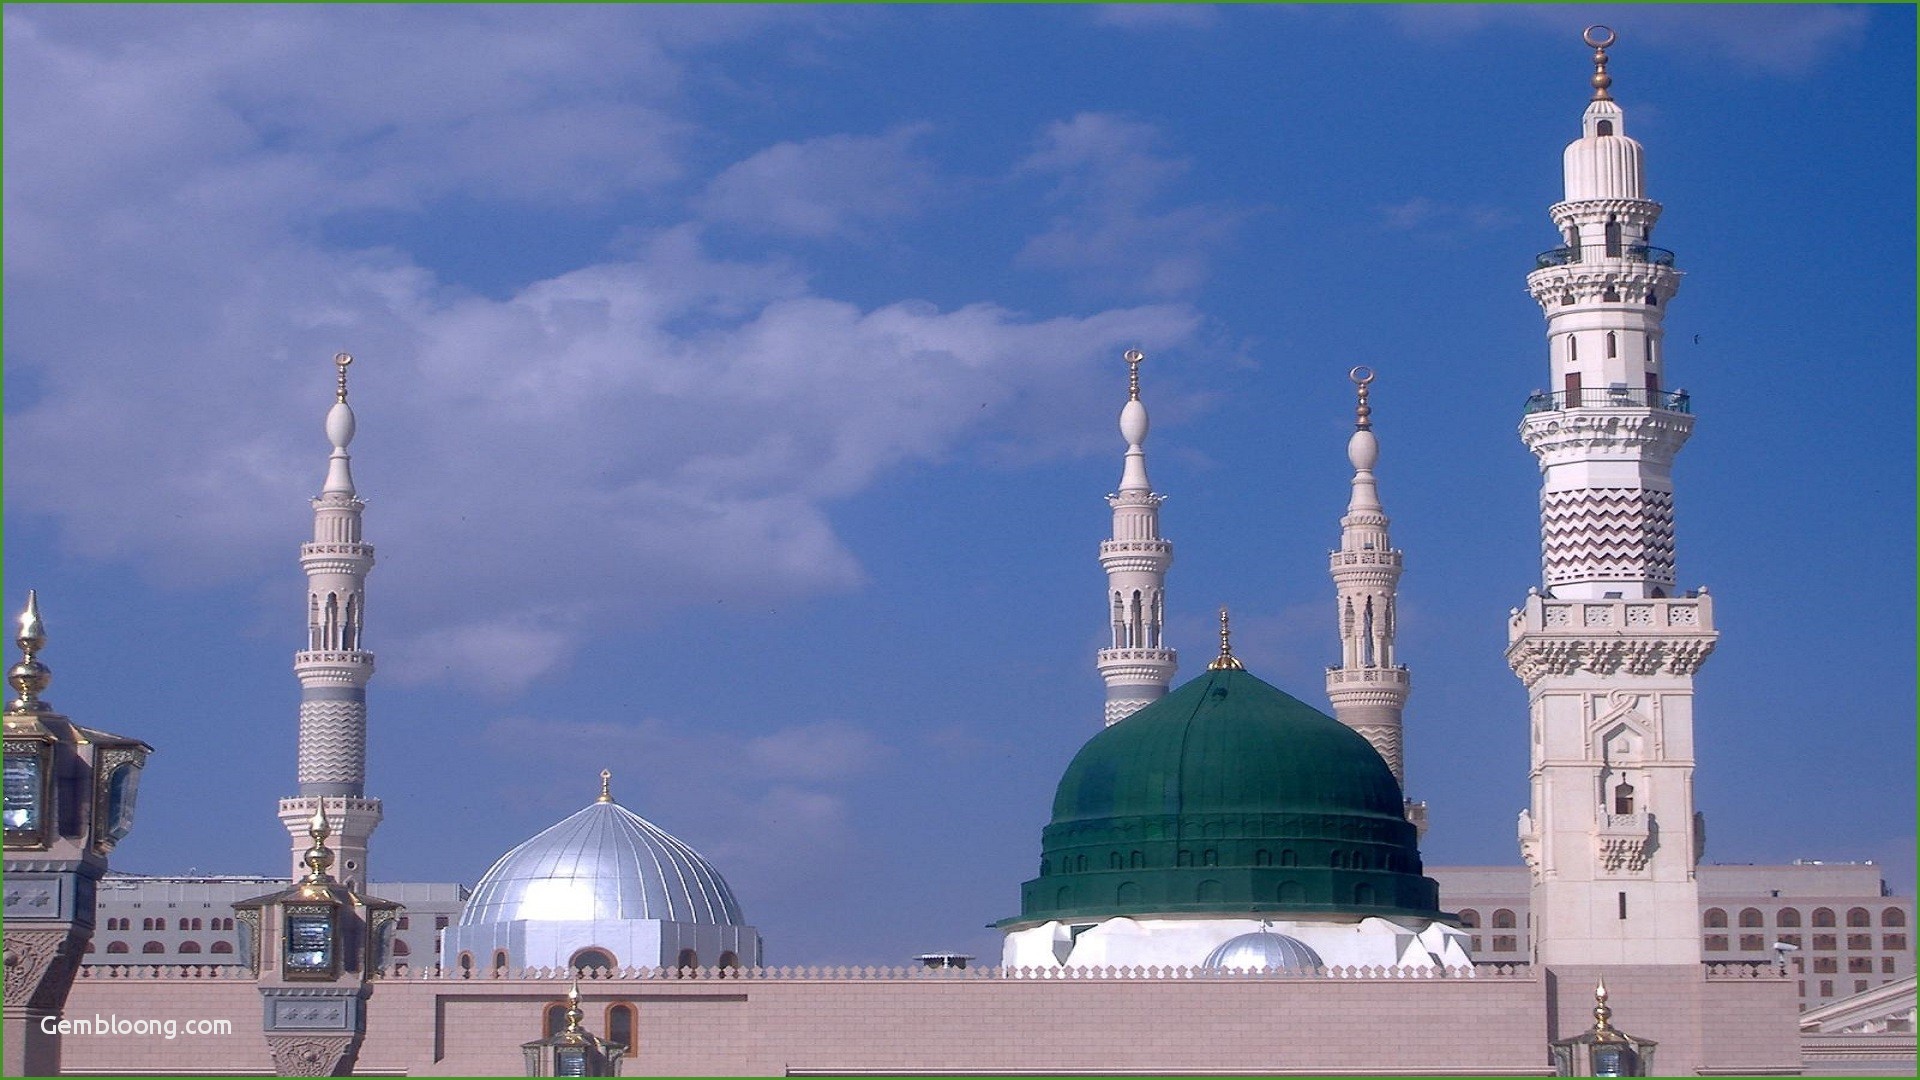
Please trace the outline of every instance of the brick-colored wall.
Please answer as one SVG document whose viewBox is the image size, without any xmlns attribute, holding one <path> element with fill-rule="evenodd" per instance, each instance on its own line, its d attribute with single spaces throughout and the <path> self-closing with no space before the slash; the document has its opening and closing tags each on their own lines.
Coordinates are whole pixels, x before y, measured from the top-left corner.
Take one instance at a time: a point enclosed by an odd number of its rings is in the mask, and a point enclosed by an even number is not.
<svg viewBox="0 0 1920 1080">
<path fill-rule="evenodd" d="M 810 973 L 741 978 L 625 977 L 581 982 L 587 1028 L 605 1035 L 607 1006 L 628 1001 L 637 1009 L 637 1045 L 626 1075 L 776 1075 L 794 1071 L 982 1071 L 1539 1074 L 1548 1072 L 1547 1040 L 1586 1029 L 1597 969 L 1570 969 L 1541 974 L 1521 970 L 1472 978 L 1230 976 L 1139 978 L 1003 978 L 989 972 Z M 552 977 L 460 979 L 413 975 L 373 981 L 358 1071 L 420 1075 L 516 1075 L 523 1070 L 520 1043 L 540 1037 L 544 1006 L 563 1000 L 569 981 Z M 1792 1069 L 1799 1064 L 1789 984 L 1779 979 L 1704 979 L 1701 969 L 1613 967 L 1606 972 L 1620 1028 L 1661 1041 L 1657 1062 L 1662 1074 Z M 69 1038 L 64 1051 L 67 1070 L 92 1072 L 270 1072 L 257 989 L 245 979 L 94 975 L 77 980 L 66 1015 L 231 1019 L 232 1036 Z"/>
</svg>

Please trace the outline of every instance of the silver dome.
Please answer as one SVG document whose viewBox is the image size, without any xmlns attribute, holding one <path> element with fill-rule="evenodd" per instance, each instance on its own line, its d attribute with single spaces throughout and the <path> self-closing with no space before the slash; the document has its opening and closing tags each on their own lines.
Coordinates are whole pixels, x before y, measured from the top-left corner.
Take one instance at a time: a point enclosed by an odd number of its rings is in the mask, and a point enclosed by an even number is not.
<svg viewBox="0 0 1920 1080">
<path fill-rule="evenodd" d="M 659 920 L 702 924 L 741 925 L 742 919 L 736 900 L 721 875 L 697 852 L 651 823 L 611 801 L 600 800 L 510 850 L 482 876 L 462 911 L 459 926 L 479 926 L 519 921 Z"/>
<path fill-rule="evenodd" d="M 1234 937 L 1214 949 L 1207 957 L 1202 966 L 1212 970 L 1253 970 L 1268 969 L 1308 970 L 1323 966 L 1322 960 L 1315 950 L 1295 938 L 1264 929 Z"/>
</svg>

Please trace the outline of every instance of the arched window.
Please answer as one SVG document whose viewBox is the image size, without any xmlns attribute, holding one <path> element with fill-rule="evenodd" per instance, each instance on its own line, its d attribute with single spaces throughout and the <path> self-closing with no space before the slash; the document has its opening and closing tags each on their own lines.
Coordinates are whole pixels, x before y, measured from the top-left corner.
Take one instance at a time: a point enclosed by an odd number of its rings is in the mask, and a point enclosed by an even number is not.
<svg viewBox="0 0 1920 1080">
<path fill-rule="evenodd" d="M 234 950 L 233 944 L 229 941 L 223 940 L 217 940 L 212 943 L 209 949 L 210 954 L 232 954 Z"/>
<path fill-rule="evenodd" d="M 1619 257 L 1622 253 L 1622 232 L 1621 227 L 1617 220 L 1610 218 L 1606 224 L 1605 231 L 1606 254 L 1610 257 Z"/>
<path fill-rule="evenodd" d="M 1122 904 L 1134 904 L 1139 902 L 1141 897 L 1140 887 L 1136 882 L 1128 881 L 1120 884 L 1117 889 L 1116 902 Z"/>
<path fill-rule="evenodd" d="M 1473 909 L 1462 909 L 1459 913 L 1460 925 L 1465 928 L 1477 928 L 1481 925 L 1478 912 Z"/>
<path fill-rule="evenodd" d="M 1578 339 L 1572 334 L 1568 334 L 1566 339 L 1567 347 L 1567 361 L 1575 364 L 1578 360 Z"/>
<path fill-rule="evenodd" d="M 1337 869 L 1344 869 L 1346 865 L 1346 852 L 1342 850 L 1336 850 L 1331 853 L 1330 860 L 1330 866 Z"/>
<path fill-rule="evenodd" d="M 1298 865 L 1296 853 L 1290 849 L 1283 849 L 1280 854 L 1279 861 L 1279 865 L 1283 867 L 1293 867 Z"/>
<path fill-rule="evenodd" d="M 543 1014 L 542 1032 L 544 1037 L 552 1037 L 565 1030 L 566 1024 L 565 1015 L 567 1007 L 565 1003 L 551 1003 L 544 1008 Z"/>
<path fill-rule="evenodd" d="M 1764 927 L 1764 917 L 1761 911 L 1755 908 L 1745 908 L 1739 913 L 1738 924 L 1741 928 Z"/>
<path fill-rule="evenodd" d="M 1193 865 L 1193 856 L 1191 850 L 1182 849 L 1177 852 L 1176 865 L 1182 867 L 1187 867 Z"/>
<path fill-rule="evenodd" d="M 631 1054 L 633 1050 L 634 1033 L 636 1017 L 634 1006 L 624 1003 L 617 1003 L 609 1006 L 606 1015 L 606 1028 L 609 1041 L 622 1045 Z"/>
<path fill-rule="evenodd" d="M 392 954 L 396 957 L 405 957 L 410 956 L 410 947 L 407 942 L 403 939 L 396 938 L 392 944 Z"/>
<path fill-rule="evenodd" d="M 1724 909 L 1712 908 L 1706 911 L 1703 916 L 1703 926 L 1709 928 L 1724 928 L 1728 926 L 1728 918 Z"/>
<path fill-rule="evenodd" d="M 508 967 L 509 959 L 508 952 L 503 949 L 498 949 L 493 952 L 491 967 L 496 971 L 502 971 Z"/>
<path fill-rule="evenodd" d="M 575 970 L 610 970 L 616 966 L 614 958 L 608 951 L 595 947 L 578 950 L 569 960 L 568 967 Z"/>
<path fill-rule="evenodd" d="M 1634 799 L 1635 791 L 1631 784 L 1623 781 L 1614 787 L 1613 799 L 1614 803 L 1613 813 L 1617 816 L 1625 816 L 1634 814 Z"/>
<path fill-rule="evenodd" d="M 1776 916 L 1776 925 L 1782 927 L 1802 927 L 1801 915 L 1797 909 L 1789 907 L 1780 909 Z"/>
<path fill-rule="evenodd" d="M 1083 872 L 1087 870 L 1088 866 L 1087 856 L 1083 854 L 1076 856 L 1075 865 L 1076 872 Z"/>
<path fill-rule="evenodd" d="M 1369 868 L 1368 860 L 1365 853 L 1361 851 L 1352 852 L 1352 868 L 1359 870 L 1365 870 Z"/>
<path fill-rule="evenodd" d="M 463 977 L 471 975 L 474 965 L 474 961 L 472 955 L 468 952 L 463 951 L 459 955 L 457 961 L 457 965 L 462 973 Z"/>
<path fill-rule="evenodd" d="M 202 952 L 201 947 L 197 942 L 189 940 L 181 943 L 177 951 L 182 954 L 198 954 Z"/>
<path fill-rule="evenodd" d="M 1609 331 L 1606 336 L 1606 355 L 1610 358 L 1614 358 L 1618 356 L 1618 344 L 1617 335 L 1614 331 Z"/>
<path fill-rule="evenodd" d="M 1869 911 L 1863 907 L 1850 908 L 1847 914 L 1847 926 L 1851 928 L 1861 928 L 1871 926 L 1871 917 Z"/>
<path fill-rule="evenodd" d="M 1124 868 L 1124 861 L 1123 857 L 1118 851 L 1110 852 L 1110 869 L 1116 870 Z"/>
<path fill-rule="evenodd" d="M 691 948 L 684 948 L 679 952 L 676 962 L 676 967 L 685 970 L 696 969 L 700 966 L 697 951 Z"/>
<path fill-rule="evenodd" d="M 1222 899 L 1223 891 L 1222 883 L 1217 880 L 1209 879 L 1199 883 L 1196 890 L 1196 899 L 1201 902 L 1216 902 Z"/>
<path fill-rule="evenodd" d="M 737 954 L 729 949 L 722 952 L 718 960 L 718 968 L 724 970 L 736 970 L 743 966 Z"/>
<path fill-rule="evenodd" d="M 1492 915 L 1492 928 L 1507 929 L 1516 928 L 1516 915 L 1511 909 L 1497 909 Z"/>
<path fill-rule="evenodd" d="M 1272 865 L 1272 857 L 1270 852 L 1265 849 L 1258 849 L 1255 853 L 1254 864 L 1259 867 L 1265 867 Z"/>
<path fill-rule="evenodd" d="M 1202 866 L 1217 866 L 1219 863 L 1218 853 L 1216 849 L 1205 849 L 1202 854 Z"/>
<path fill-rule="evenodd" d="M 1904 911 L 1897 907 L 1888 907 L 1882 911 L 1881 923 L 1883 927 L 1903 927 L 1907 924 Z"/>
<path fill-rule="evenodd" d="M 107 945 L 106 952 L 109 954 L 125 954 L 130 951 L 127 943 L 123 941 L 112 941 Z"/>
<path fill-rule="evenodd" d="M 1069 905 L 1071 897 L 1071 888 L 1068 886 L 1062 886 L 1057 890 L 1056 897 L 1056 906 L 1064 907 Z"/>
<path fill-rule="evenodd" d="M 1613 125 L 1611 120 L 1601 119 L 1596 124 L 1596 134 L 1599 136 L 1610 136 L 1614 134 Z"/>
<path fill-rule="evenodd" d="M 1831 909 L 1819 908 L 1813 912 L 1811 925 L 1815 927 L 1832 927 L 1836 926 L 1835 914 Z"/>
<path fill-rule="evenodd" d="M 148 941 L 143 944 L 142 951 L 143 954 L 160 954 L 165 952 L 164 946 L 159 941 Z"/>
<path fill-rule="evenodd" d="M 1129 867 L 1137 869 L 1145 867 L 1143 851 L 1131 851 L 1129 858 Z"/>
</svg>

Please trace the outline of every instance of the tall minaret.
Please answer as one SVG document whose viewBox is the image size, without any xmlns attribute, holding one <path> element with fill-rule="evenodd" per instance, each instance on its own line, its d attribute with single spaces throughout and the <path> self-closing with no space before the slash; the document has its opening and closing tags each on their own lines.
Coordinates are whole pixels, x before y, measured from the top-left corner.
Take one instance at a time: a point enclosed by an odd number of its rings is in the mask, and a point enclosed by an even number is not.
<svg viewBox="0 0 1920 1080">
<path fill-rule="evenodd" d="M 361 541 L 363 502 L 356 497 L 347 448 L 355 433 L 355 417 L 347 401 L 347 368 L 353 357 L 343 352 L 334 358 L 337 369 L 336 401 L 326 417 L 325 430 L 332 447 L 325 485 L 314 501 L 314 536 L 301 547 L 301 564 L 308 577 L 306 648 L 296 653 L 294 667 L 302 688 L 298 750 L 298 797 L 280 800 L 279 815 L 292 839 L 292 877 L 300 878 L 309 842 L 309 823 L 324 801 L 328 816 L 336 825 L 335 842 L 340 880 L 354 888 L 367 882 L 367 841 L 382 818 L 381 801 L 365 797 L 365 688 L 374 671 L 374 656 L 362 648 L 366 577 L 374 563 L 373 547 Z"/>
<path fill-rule="evenodd" d="M 1402 553 L 1392 547 L 1388 519 L 1380 501 L 1373 471 L 1378 459 L 1378 442 L 1372 428 L 1369 392 L 1375 373 L 1362 365 L 1349 373 L 1357 388 L 1356 429 L 1348 442 L 1348 456 L 1354 471 L 1347 513 L 1341 518 L 1341 546 L 1330 554 L 1330 568 L 1337 592 L 1337 619 L 1342 661 L 1327 670 L 1326 687 L 1336 718 L 1365 737 L 1390 767 L 1396 780 L 1405 785 L 1401 718 L 1410 689 L 1409 671 L 1395 657 L 1396 586 L 1403 569 Z M 1409 818 L 1423 824 L 1425 815 L 1415 820 L 1414 804 L 1408 804 Z"/>
<path fill-rule="evenodd" d="M 1596 66 L 1581 136 L 1564 151 L 1565 199 L 1550 208 L 1564 245 L 1541 256 L 1527 283 L 1546 315 L 1553 392 L 1536 392 L 1528 402 L 1519 433 L 1541 465 L 1543 583 L 1511 617 L 1508 660 L 1529 691 L 1531 719 L 1531 806 L 1520 816 L 1520 845 L 1532 873 L 1532 934 L 1537 961 L 1549 964 L 1660 964 L 1695 966 L 1701 961 L 1695 872 L 1705 833 L 1693 803 L 1693 676 L 1717 640 L 1706 590 L 1675 596 L 1672 461 L 1694 426 L 1688 396 L 1662 390 L 1662 321 L 1679 282 L 1671 253 L 1648 244 L 1661 207 L 1644 196 L 1642 146 L 1625 135 L 1623 110 L 1610 97 L 1606 47 L 1615 40 L 1611 29 L 1593 26 L 1584 35 Z"/>
<path fill-rule="evenodd" d="M 1177 662 L 1177 652 L 1164 646 L 1164 580 L 1172 559 L 1172 544 L 1159 536 L 1158 510 L 1163 496 L 1154 492 L 1148 479 L 1143 445 L 1149 430 L 1148 416 L 1139 394 L 1139 366 L 1145 357 L 1139 350 L 1129 350 L 1124 357 L 1129 367 L 1129 397 L 1120 415 L 1119 427 L 1128 444 L 1119 491 L 1106 497 L 1113 511 L 1113 536 L 1100 545 L 1100 560 L 1107 573 L 1111 644 L 1097 653 L 1097 665 L 1107 685 L 1104 721 L 1110 726 L 1167 693 Z"/>
<path fill-rule="evenodd" d="M 1357 387 L 1356 429 L 1348 443 L 1348 457 L 1354 470 L 1348 511 L 1342 518 L 1341 546 L 1330 554 L 1330 568 L 1337 592 L 1337 619 L 1342 661 L 1327 670 L 1327 692 L 1337 718 L 1367 738 L 1404 786 L 1404 770 L 1401 735 L 1402 713 L 1411 686 L 1407 669 L 1395 659 L 1395 591 L 1403 566 L 1402 553 L 1392 547 L 1388 529 L 1389 521 L 1380 502 L 1373 470 L 1378 458 L 1378 441 L 1372 430 L 1369 390 L 1375 374 L 1365 367 L 1355 367 L 1350 374 Z"/>
</svg>

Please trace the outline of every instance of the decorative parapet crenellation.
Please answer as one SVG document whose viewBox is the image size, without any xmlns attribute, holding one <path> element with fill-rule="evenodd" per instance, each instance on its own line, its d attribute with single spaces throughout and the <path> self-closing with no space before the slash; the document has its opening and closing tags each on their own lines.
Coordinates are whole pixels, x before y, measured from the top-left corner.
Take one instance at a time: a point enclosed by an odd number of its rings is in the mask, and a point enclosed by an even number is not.
<svg viewBox="0 0 1920 1080">
<path fill-rule="evenodd" d="M 1361 980 L 1418 981 L 1461 978 L 1527 980 L 1535 977 L 1530 965 L 1502 963 L 1455 967 L 1340 966 L 1298 969 L 1221 970 L 1182 966 L 1020 967 L 931 968 L 924 966 L 803 966 L 768 968 L 591 968 L 539 967 L 462 972 L 433 965 L 413 966 L 401 963 L 371 971 L 373 979 L 458 983 L 535 982 L 664 982 L 977 981 L 1012 980 L 1045 981 L 1190 981 Z M 89 965 L 82 969 L 80 978 L 92 980 L 187 981 L 256 981 L 245 965 L 128 965 Z"/>
<path fill-rule="evenodd" d="M 1557 599 L 1535 594 L 1510 614 L 1507 659 L 1513 670 L 1530 688 L 1540 677 L 1575 673 L 1691 676 L 1704 663 L 1717 642 L 1710 597 L 1703 588 L 1696 594 L 1683 597 L 1634 599 Z"/>
</svg>

